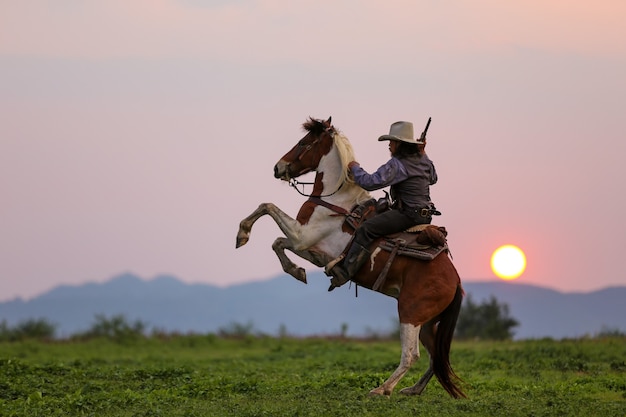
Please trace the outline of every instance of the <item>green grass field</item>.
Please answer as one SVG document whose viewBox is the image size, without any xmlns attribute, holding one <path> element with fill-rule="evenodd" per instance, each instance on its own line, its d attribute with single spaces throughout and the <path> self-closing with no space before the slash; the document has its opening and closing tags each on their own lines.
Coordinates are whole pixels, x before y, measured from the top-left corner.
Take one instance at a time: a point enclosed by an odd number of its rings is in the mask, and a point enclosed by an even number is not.
<svg viewBox="0 0 626 417">
<path fill-rule="evenodd" d="M 626 338 L 615 338 L 560 341 L 478 342 L 453 342 L 452 365 L 463 380 L 469 399 L 455 400 L 449 397 L 434 378 L 421 397 L 407 397 L 398 393 L 399 388 L 414 384 L 428 364 L 425 355 L 399 384 L 393 396 L 369 398 L 368 392 L 386 379 L 399 363 L 400 350 L 399 341 L 362 341 L 352 340 L 256 338 L 225 339 L 208 335 L 130 340 L 123 343 L 103 339 L 78 342 L 17 342 L 0 344 L 0 416 L 360 416 L 626 416 Z"/>
</svg>

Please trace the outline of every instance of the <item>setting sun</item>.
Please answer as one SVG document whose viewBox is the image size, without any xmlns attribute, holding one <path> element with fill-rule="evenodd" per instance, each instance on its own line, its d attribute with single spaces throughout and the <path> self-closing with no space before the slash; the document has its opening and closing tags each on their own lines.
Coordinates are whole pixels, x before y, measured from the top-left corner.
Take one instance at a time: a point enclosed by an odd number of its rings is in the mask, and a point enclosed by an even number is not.
<svg viewBox="0 0 626 417">
<path fill-rule="evenodd" d="M 512 245 L 503 245 L 494 251 L 491 258 L 491 267 L 494 273 L 500 278 L 504 280 L 512 280 L 517 278 L 524 272 L 526 265 L 526 258 L 524 252 L 519 247 Z"/>
</svg>

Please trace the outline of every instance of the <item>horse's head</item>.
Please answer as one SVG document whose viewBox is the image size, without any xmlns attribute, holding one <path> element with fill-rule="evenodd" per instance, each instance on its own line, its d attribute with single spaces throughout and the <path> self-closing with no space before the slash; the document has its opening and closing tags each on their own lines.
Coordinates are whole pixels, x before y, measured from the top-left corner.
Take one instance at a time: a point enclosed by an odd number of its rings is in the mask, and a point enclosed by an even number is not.
<svg viewBox="0 0 626 417">
<path fill-rule="evenodd" d="M 274 168 L 274 177 L 287 181 L 317 169 L 322 157 L 330 152 L 334 145 L 334 139 L 336 132 L 331 123 L 331 117 L 324 121 L 311 118 L 303 124 L 303 128 L 307 133 L 299 142 L 278 161 Z"/>
</svg>

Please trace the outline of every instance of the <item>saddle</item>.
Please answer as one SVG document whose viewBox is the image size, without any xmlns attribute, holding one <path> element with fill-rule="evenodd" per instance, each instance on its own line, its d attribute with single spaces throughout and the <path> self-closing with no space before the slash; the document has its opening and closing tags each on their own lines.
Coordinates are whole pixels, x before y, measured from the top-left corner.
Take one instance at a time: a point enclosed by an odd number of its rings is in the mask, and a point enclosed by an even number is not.
<svg viewBox="0 0 626 417">
<path fill-rule="evenodd" d="M 445 227 L 428 224 L 421 224 L 412 227 L 402 232 L 396 233 L 383 237 L 373 251 L 381 250 L 391 252 L 372 289 L 376 291 L 381 287 L 384 282 L 389 269 L 395 258 L 398 254 L 426 261 L 431 261 L 443 252 L 450 253 L 447 243 L 447 231 Z M 372 199 L 354 207 L 346 218 L 346 224 L 355 230 L 367 219 L 389 209 L 384 201 Z M 351 243 L 346 247 L 347 251 Z"/>
<path fill-rule="evenodd" d="M 384 237 L 377 247 L 390 252 L 397 250 L 399 254 L 412 257 L 426 261 L 430 261 L 444 251 L 448 251 L 447 240 L 447 231 L 445 227 L 428 224 L 421 224 L 413 227 L 405 231 Z"/>
<path fill-rule="evenodd" d="M 423 260 L 429 261 L 433 259 L 443 251 L 448 250 L 446 237 L 447 233 L 446 228 L 429 224 L 421 224 L 412 227 L 404 231 L 386 236 L 381 241 L 378 246 L 382 250 L 390 252 L 395 249 L 402 255 L 413 257 Z M 390 209 L 386 202 L 386 197 L 379 200 L 371 199 L 353 207 L 345 221 L 346 225 L 355 230 L 366 220 L 378 214 Z M 350 247 L 351 241 L 346 250 Z"/>
</svg>

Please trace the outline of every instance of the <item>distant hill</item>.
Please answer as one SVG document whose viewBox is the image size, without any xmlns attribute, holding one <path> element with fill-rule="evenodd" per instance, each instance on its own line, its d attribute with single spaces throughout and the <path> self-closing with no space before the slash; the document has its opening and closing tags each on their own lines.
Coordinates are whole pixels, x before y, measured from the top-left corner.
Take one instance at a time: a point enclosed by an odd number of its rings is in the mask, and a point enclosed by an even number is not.
<svg viewBox="0 0 626 417">
<path fill-rule="evenodd" d="M 286 275 L 279 276 L 268 281 L 254 282 L 222 288 L 205 284 L 187 284 L 171 276 L 161 276 L 151 280 L 144 280 L 132 274 L 121 275 L 101 284 L 92 283 L 76 286 L 60 286 L 40 296 L 28 301 L 17 299 L 0 304 L 0 320 L 6 320 L 10 326 L 27 319 L 44 318 L 57 325 L 57 336 L 64 337 L 91 327 L 96 314 L 112 315 L 123 314 L 129 321 L 140 320 L 152 328 L 168 331 L 205 333 L 214 332 L 235 324 L 252 324 L 254 331 L 275 335 L 282 329 L 294 336 L 339 334 L 343 325 L 347 325 L 349 335 L 385 334 L 392 330 L 397 322 L 396 303 L 394 299 L 360 288 L 356 298 L 354 288 L 347 285 L 331 293 L 327 292 L 328 279 L 320 272 L 310 274 L 307 286 Z M 477 303 L 493 295 L 498 301 L 509 305 L 511 315 L 521 323 L 515 330 L 515 339 L 551 337 L 556 339 L 596 334 L 603 329 L 626 331 L 626 287 L 615 287 L 588 293 L 563 293 L 540 287 L 522 284 L 501 282 L 465 282 L 464 287 Z"/>
</svg>

